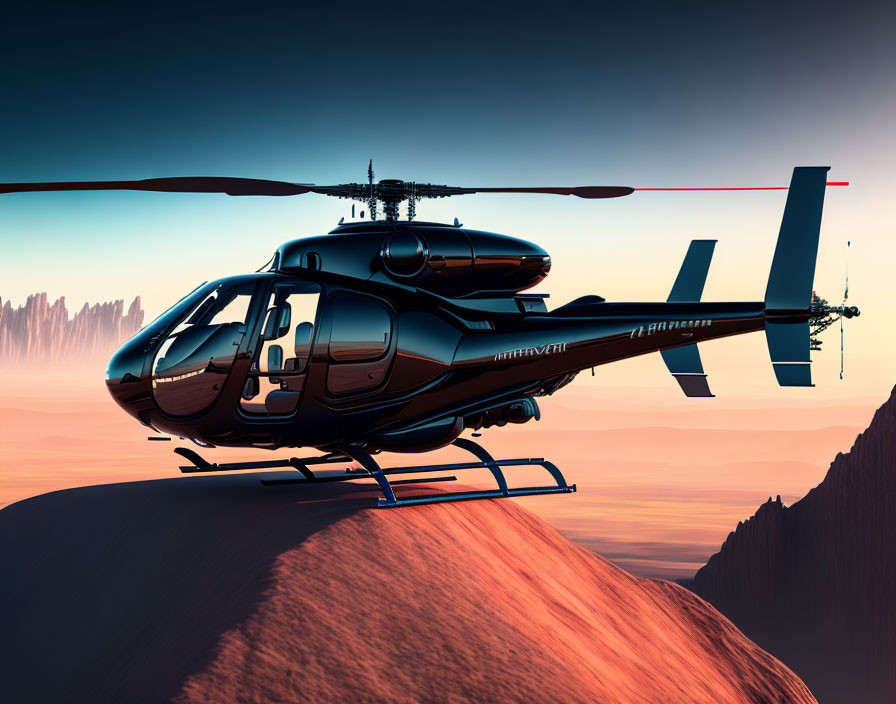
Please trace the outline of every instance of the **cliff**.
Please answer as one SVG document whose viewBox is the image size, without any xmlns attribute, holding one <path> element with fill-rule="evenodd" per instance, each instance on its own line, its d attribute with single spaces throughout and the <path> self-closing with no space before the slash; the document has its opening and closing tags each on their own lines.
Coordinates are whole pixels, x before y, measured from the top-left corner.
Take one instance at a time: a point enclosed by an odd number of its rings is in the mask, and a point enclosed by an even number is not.
<svg viewBox="0 0 896 704">
<path fill-rule="evenodd" d="M 876 413 L 868 429 L 859 436 L 848 454 L 838 454 L 821 484 L 789 508 L 771 499 L 728 537 L 721 549 L 697 574 L 692 585 L 695 592 L 712 603 L 748 636 L 791 667 L 823 702 L 896 702 L 896 465 L 896 390 Z"/>
<path fill-rule="evenodd" d="M 470 702 L 735 703 L 815 701 L 796 676 L 748 640 L 704 601 L 674 584 L 636 578 L 571 542 L 511 501 L 482 501 L 384 510 L 374 509 L 374 492 L 365 484 L 263 487 L 254 474 L 114 484 L 61 491 L 15 503 L 0 511 L 0 658 L 0 691 L 6 701 L 199 702 Z"/>
<path fill-rule="evenodd" d="M 13 308 L 9 301 L 0 301 L 0 364 L 11 365 L 30 362 L 77 361 L 107 357 L 142 326 L 144 314 L 139 297 L 134 300 L 125 313 L 123 300 L 89 306 L 86 302 L 79 311 L 69 318 L 64 296 L 50 305 L 45 292 L 29 296 L 24 306 Z"/>
</svg>

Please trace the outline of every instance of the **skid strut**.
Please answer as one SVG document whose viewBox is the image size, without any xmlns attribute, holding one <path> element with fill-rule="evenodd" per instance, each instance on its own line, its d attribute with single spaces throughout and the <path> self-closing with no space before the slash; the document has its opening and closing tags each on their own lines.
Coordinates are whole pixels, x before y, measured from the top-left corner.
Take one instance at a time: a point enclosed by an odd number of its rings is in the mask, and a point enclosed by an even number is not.
<svg viewBox="0 0 896 704">
<path fill-rule="evenodd" d="M 192 462 L 193 466 L 181 466 L 180 470 L 185 473 L 277 468 L 292 468 L 301 473 L 303 478 L 260 480 L 266 485 L 317 483 L 349 481 L 367 477 L 374 479 L 383 495 L 377 504 L 382 508 L 466 500 L 575 492 L 577 486 L 568 484 L 557 466 L 542 458 L 529 458 L 496 460 L 479 444 L 469 439 L 459 438 L 452 444 L 473 454 L 478 460 L 466 462 L 400 467 L 382 468 L 368 451 L 358 446 L 346 446 L 338 451 L 318 457 L 214 464 L 207 462 L 194 450 L 176 447 L 175 452 Z M 496 482 L 498 489 L 465 491 L 399 498 L 395 493 L 393 485 L 435 482 L 454 481 L 454 476 L 428 478 L 389 480 L 387 475 L 400 475 L 446 471 L 451 472 L 465 469 L 489 469 Z M 540 466 L 550 474 L 555 485 L 515 488 L 509 488 L 502 468 Z M 307 465 L 343 463 L 355 460 L 364 470 L 335 475 L 317 476 Z"/>
<path fill-rule="evenodd" d="M 384 496 L 377 504 L 382 508 L 478 499 L 576 492 L 576 486 L 567 484 L 560 470 L 552 463 L 540 458 L 496 460 L 479 444 L 469 439 L 458 438 L 452 444 L 473 454 L 479 461 L 471 462 L 382 469 L 367 452 L 359 448 L 340 448 L 342 453 L 353 457 L 364 467 L 377 482 Z M 461 469 L 487 468 L 491 472 L 498 486 L 498 490 L 487 490 L 465 491 L 399 498 L 395 494 L 387 475 L 460 470 Z M 549 472 L 556 484 L 548 486 L 509 488 L 502 467 L 541 466 Z"/>
</svg>

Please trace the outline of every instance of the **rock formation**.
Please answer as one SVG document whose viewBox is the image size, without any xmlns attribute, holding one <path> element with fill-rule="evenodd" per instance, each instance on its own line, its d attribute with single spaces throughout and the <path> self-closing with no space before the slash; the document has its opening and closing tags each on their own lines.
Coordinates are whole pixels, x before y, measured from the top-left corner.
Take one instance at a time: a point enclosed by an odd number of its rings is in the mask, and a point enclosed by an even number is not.
<svg viewBox="0 0 896 704">
<path fill-rule="evenodd" d="M 887 402 L 877 411 L 868 429 L 860 435 L 848 455 L 838 454 L 821 484 L 789 508 L 771 499 L 729 536 L 718 553 L 695 576 L 692 589 L 730 618 L 746 635 L 794 669 L 823 703 L 858 702 L 870 704 L 896 701 L 896 388 Z"/>
<path fill-rule="evenodd" d="M 636 578 L 568 540 L 511 501 L 483 501 L 383 510 L 375 509 L 375 491 L 364 484 L 264 487 L 253 474 L 102 485 L 55 492 L 13 504 L 0 511 L 0 689 L 6 702 L 125 702 L 234 703 L 514 702 L 631 704 L 806 703 L 815 701 L 798 677 L 752 643 L 704 601 L 675 584 Z"/>
<path fill-rule="evenodd" d="M 51 305 L 45 292 L 29 296 L 24 306 L 13 308 L 9 301 L 0 301 L 0 364 L 9 365 L 34 362 L 80 361 L 107 357 L 142 326 L 144 314 L 139 296 L 133 300 L 125 313 L 123 300 L 89 306 L 86 302 L 70 319 L 64 296 Z"/>
</svg>

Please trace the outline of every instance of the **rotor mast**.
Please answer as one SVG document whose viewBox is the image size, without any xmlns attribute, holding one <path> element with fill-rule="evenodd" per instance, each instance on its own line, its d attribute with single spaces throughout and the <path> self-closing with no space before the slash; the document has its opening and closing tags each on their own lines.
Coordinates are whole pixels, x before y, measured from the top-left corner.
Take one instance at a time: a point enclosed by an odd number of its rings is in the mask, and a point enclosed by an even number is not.
<svg viewBox="0 0 896 704">
<path fill-rule="evenodd" d="M 377 220 L 377 200 L 374 182 L 374 173 L 372 165 L 372 156 L 369 161 L 368 172 L 368 176 L 369 186 L 367 202 L 369 212 L 372 221 Z"/>
<path fill-rule="evenodd" d="M 352 195 L 342 195 L 347 191 L 351 191 L 351 184 L 346 184 L 340 188 L 342 192 L 335 192 L 330 194 L 362 201 L 367 204 L 371 221 L 377 221 L 378 202 L 383 202 L 383 213 L 387 222 L 394 222 L 398 220 L 399 214 L 399 206 L 402 201 L 408 200 L 407 213 L 408 221 L 412 221 L 416 214 L 416 203 L 418 196 L 415 183 L 391 179 L 374 182 L 374 173 L 371 157 L 368 167 L 368 178 L 367 191 L 363 198 L 359 198 Z"/>
</svg>

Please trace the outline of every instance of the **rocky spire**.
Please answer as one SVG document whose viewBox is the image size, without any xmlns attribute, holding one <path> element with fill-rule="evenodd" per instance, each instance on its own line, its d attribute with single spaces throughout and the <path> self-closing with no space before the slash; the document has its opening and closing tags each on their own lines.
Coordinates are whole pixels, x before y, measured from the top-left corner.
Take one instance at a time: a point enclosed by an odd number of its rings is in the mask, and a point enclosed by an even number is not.
<svg viewBox="0 0 896 704">
<path fill-rule="evenodd" d="M 29 295 L 24 306 L 13 308 L 9 301 L 0 301 L 0 364 L 9 365 L 28 362 L 83 360 L 106 357 L 141 328 L 144 316 L 139 297 L 135 298 L 125 314 L 123 300 L 92 305 L 85 304 L 70 319 L 64 296 L 50 305 L 46 293 Z"/>
<path fill-rule="evenodd" d="M 848 454 L 838 454 L 821 484 L 789 508 L 770 500 L 728 536 L 722 547 L 695 576 L 693 590 L 723 612 L 749 637 L 796 671 L 822 702 L 891 702 L 896 700 L 896 542 L 896 389 L 876 413 L 868 429 L 859 436 Z"/>
</svg>

